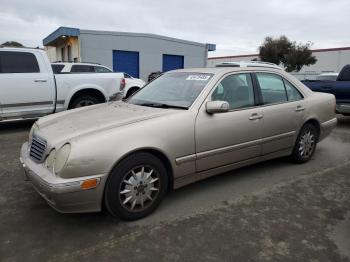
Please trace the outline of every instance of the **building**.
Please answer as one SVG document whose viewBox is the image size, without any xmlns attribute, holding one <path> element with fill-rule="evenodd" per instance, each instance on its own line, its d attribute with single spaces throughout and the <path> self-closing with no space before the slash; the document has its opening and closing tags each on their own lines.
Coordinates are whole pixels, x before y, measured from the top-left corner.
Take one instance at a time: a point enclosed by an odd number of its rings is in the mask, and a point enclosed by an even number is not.
<svg viewBox="0 0 350 262">
<path fill-rule="evenodd" d="M 340 72 L 344 65 L 350 64 L 350 47 L 344 47 L 340 48 L 318 49 L 312 50 L 313 55 L 315 55 L 317 59 L 316 64 L 309 66 L 304 66 L 300 72 L 291 73 L 301 80 L 307 79 L 314 80 L 318 74 L 322 73 L 335 72 Z M 223 62 L 227 62 L 250 61 L 254 59 L 258 59 L 258 54 L 251 54 L 247 55 L 228 56 L 222 57 L 214 57 L 208 58 L 207 67 L 215 67 L 216 64 Z"/>
<path fill-rule="evenodd" d="M 117 72 L 125 72 L 135 77 L 144 79 L 145 80 L 151 72 L 160 71 L 167 71 L 180 68 L 201 67 L 205 67 L 207 62 L 208 55 L 208 51 L 215 51 L 215 45 L 200 43 L 168 37 L 152 34 L 85 30 L 76 28 L 60 27 L 43 40 L 43 44 L 51 62 L 56 61 L 92 62 L 102 64 L 111 68 Z"/>
</svg>

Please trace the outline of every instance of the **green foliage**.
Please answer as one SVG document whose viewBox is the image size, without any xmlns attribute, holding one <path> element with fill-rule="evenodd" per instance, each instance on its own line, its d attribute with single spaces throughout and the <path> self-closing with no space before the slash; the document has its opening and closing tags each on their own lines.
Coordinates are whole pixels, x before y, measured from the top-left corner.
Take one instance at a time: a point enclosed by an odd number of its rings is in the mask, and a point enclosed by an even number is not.
<svg viewBox="0 0 350 262">
<path fill-rule="evenodd" d="M 274 63 L 278 65 L 283 65 L 287 72 L 297 71 L 297 72 L 301 70 L 303 66 L 311 65 L 316 63 L 317 59 L 312 55 L 312 51 L 310 49 L 312 43 L 303 44 L 290 41 L 286 36 L 281 36 L 275 39 L 271 37 L 266 37 L 263 44 L 259 48 L 259 56 L 262 61 Z"/>
<path fill-rule="evenodd" d="M 1 46 L 12 47 L 24 47 L 21 43 L 14 41 L 8 41 L 2 44 L 1 45 Z"/>
</svg>

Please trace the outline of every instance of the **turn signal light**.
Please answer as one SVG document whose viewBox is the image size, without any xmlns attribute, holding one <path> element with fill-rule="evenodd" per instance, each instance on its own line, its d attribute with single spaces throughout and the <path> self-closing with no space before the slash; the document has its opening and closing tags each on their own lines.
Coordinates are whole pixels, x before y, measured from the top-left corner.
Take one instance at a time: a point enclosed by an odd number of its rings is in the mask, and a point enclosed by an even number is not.
<svg viewBox="0 0 350 262">
<path fill-rule="evenodd" d="M 90 189 L 94 188 L 98 185 L 99 179 L 96 178 L 94 179 L 85 180 L 81 185 L 81 188 L 84 189 Z"/>
</svg>

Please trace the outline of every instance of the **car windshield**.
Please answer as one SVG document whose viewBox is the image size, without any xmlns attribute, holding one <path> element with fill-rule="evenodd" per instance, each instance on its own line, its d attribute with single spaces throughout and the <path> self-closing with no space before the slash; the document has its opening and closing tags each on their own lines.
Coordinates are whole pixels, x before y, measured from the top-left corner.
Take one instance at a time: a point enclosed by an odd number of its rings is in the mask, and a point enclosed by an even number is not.
<svg viewBox="0 0 350 262">
<path fill-rule="evenodd" d="M 213 74 L 203 73 L 181 72 L 170 72 L 163 75 L 151 82 L 128 100 L 128 103 L 146 106 L 166 108 L 179 108 L 188 109 L 192 104 L 213 76 Z"/>
</svg>

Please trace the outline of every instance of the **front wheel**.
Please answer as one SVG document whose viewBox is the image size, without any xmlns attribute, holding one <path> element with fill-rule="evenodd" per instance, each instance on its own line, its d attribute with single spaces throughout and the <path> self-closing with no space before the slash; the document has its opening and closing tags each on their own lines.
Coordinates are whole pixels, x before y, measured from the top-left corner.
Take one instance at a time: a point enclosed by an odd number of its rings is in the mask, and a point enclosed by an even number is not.
<svg viewBox="0 0 350 262">
<path fill-rule="evenodd" d="M 105 205 L 111 214 L 125 220 L 136 220 L 144 217 L 152 213 L 157 208 L 164 196 L 167 190 L 168 178 L 166 169 L 160 159 L 149 153 L 138 153 L 128 157 L 123 160 L 114 168 L 107 181 L 105 192 Z"/>
<path fill-rule="evenodd" d="M 310 124 L 305 124 L 302 128 L 297 138 L 293 151 L 292 155 L 292 159 L 297 163 L 304 163 L 310 160 L 314 153 L 316 148 L 317 142 L 318 133 L 316 128 L 314 125 Z"/>
</svg>

